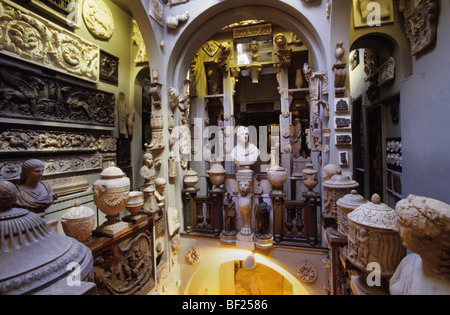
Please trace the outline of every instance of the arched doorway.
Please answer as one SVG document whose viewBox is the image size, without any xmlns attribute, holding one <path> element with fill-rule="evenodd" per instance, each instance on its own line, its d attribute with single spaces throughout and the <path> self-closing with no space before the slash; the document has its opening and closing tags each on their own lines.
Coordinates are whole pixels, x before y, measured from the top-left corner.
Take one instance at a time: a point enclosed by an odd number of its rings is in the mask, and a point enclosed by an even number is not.
<svg viewBox="0 0 450 315">
<path fill-rule="evenodd" d="M 401 146 L 401 125 L 400 120 L 401 82 L 410 72 L 410 59 L 402 57 L 403 53 L 398 41 L 387 34 L 377 33 L 370 33 L 360 37 L 351 45 L 350 62 L 350 93 L 354 100 L 352 109 L 354 149 L 353 153 L 355 178 L 361 185 L 361 193 L 367 198 L 376 193 L 380 195 L 386 204 L 395 205 L 402 195 L 401 180 L 402 174 L 401 149 L 390 148 L 390 142 Z"/>
</svg>

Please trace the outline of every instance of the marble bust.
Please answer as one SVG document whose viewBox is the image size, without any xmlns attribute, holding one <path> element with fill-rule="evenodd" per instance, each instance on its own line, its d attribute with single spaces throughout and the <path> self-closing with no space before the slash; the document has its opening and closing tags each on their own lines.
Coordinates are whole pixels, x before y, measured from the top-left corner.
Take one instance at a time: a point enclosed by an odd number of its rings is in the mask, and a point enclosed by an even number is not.
<svg viewBox="0 0 450 315">
<path fill-rule="evenodd" d="M 249 132 L 248 127 L 240 126 L 237 130 L 237 144 L 231 152 L 231 156 L 235 164 L 239 166 L 245 167 L 249 167 L 257 162 L 260 152 L 256 146 L 249 142 Z"/>
<path fill-rule="evenodd" d="M 36 159 L 24 161 L 22 167 L 22 171 L 20 177 L 20 182 L 17 187 L 18 191 L 18 198 L 16 203 L 20 207 L 35 213 L 42 213 L 52 205 L 53 201 L 57 198 L 49 184 L 41 181 L 45 167 L 45 163 Z"/>
<path fill-rule="evenodd" d="M 159 208 L 162 209 L 165 207 L 165 199 L 164 192 L 166 187 L 167 181 L 163 178 L 157 178 L 155 181 L 156 188 L 155 195 Z"/>
<path fill-rule="evenodd" d="M 415 253 L 405 257 L 397 268 L 395 273 L 390 280 L 390 294 L 395 295 L 450 295 L 450 205 L 430 198 L 420 197 L 411 195 L 406 199 L 402 200 L 396 205 L 397 226 L 395 230 L 399 233 L 404 246 Z"/>
</svg>

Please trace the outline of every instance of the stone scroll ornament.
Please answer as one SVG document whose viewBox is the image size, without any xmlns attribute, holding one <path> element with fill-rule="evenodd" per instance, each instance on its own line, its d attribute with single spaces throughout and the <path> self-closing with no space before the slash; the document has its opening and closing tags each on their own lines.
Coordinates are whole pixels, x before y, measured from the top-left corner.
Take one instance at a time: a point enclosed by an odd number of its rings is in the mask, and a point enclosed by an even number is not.
<svg viewBox="0 0 450 315">
<path fill-rule="evenodd" d="M 98 82 L 99 78 L 99 62 L 100 52 L 99 47 L 77 36 L 63 28 L 52 23 L 29 11 L 7 0 L 3 0 L 0 4 L 0 52 L 29 62 L 35 64 L 84 79 L 89 81 Z"/>
<path fill-rule="evenodd" d="M 115 126 L 115 108 L 116 100 L 114 94 L 87 88 L 43 75 L 37 75 L 12 67 L 0 66 L 0 116 L 3 117 L 13 118 L 88 124 L 96 125 Z"/>
</svg>

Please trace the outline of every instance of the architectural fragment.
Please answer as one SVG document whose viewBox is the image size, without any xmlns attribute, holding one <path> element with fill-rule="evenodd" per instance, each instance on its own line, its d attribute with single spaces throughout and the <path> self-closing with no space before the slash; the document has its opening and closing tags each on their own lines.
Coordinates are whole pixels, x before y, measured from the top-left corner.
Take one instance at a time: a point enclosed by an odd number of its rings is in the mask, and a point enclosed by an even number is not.
<svg viewBox="0 0 450 315">
<path fill-rule="evenodd" d="M 107 40 L 111 38 L 114 32 L 114 19 L 111 11 L 103 0 L 83 0 L 83 18 L 86 25 L 89 31 L 95 36 L 101 39 L 105 39 Z"/>
<path fill-rule="evenodd" d="M 436 39 L 437 31 L 438 0 L 422 0 L 412 13 L 406 18 L 404 26 L 406 34 L 410 41 L 411 45 L 411 55 L 415 56 L 423 52 L 435 43 Z M 406 6 L 400 7 L 407 16 L 408 12 Z"/>
<path fill-rule="evenodd" d="M 2 96 L 0 100 L 0 116 L 9 118 L 34 119 L 72 123 L 78 123 L 111 126 L 115 126 L 115 95 L 71 83 L 48 76 L 35 74 L 11 67 L 0 66 L 0 95 Z"/>
<path fill-rule="evenodd" d="M 148 58 L 147 51 L 141 32 L 137 23 L 133 18 L 132 23 L 132 27 L 133 33 L 132 38 L 138 49 L 135 59 L 136 64 L 148 62 Z"/>
<path fill-rule="evenodd" d="M 11 56 L 58 71 L 77 76 L 77 77 L 91 81 L 98 82 L 99 78 L 99 64 L 100 54 L 99 47 L 91 43 L 23 8 L 11 2 L 5 0 L 0 3 L 0 51 Z"/>
<path fill-rule="evenodd" d="M 170 29 L 177 29 L 180 23 L 184 23 L 188 21 L 190 16 L 188 11 L 185 11 L 184 13 L 176 15 L 169 15 L 166 19 L 166 26 Z"/>
</svg>

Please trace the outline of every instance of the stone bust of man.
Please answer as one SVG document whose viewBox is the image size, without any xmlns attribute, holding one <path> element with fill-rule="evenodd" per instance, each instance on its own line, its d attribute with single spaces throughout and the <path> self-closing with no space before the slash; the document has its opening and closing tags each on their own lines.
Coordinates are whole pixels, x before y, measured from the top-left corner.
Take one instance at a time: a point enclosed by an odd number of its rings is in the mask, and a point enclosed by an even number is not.
<svg viewBox="0 0 450 315">
<path fill-rule="evenodd" d="M 414 252 L 403 259 L 390 280 L 390 294 L 395 295 L 450 295 L 450 205 L 444 203 L 433 199 L 411 195 L 406 199 L 399 201 L 396 207 L 397 225 L 396 230 L 399 234 L 405 247 Z"/>
<path fill-rule="evenodd" d="M 231 152 L 231 156 L 235 164 L 242 166 L 250 166 L 256 163 L 260 154 L 259 150 L 256 146 L 249 142 L 249 132 L 248 127 L 240 126 L 237 130 L 237 144 Z"/>
<path fill-rule="evenodd" d="M 24 162 L 22 166 L 22 171 L 20 177 L 20 182 L 18 186 L 18 198 L 16 203 L 20 207 L 35 213 L 42 213 L 51 206 L 53 202 L 57 197 L 54 193 L 49 185 L 41 180 L 44 172 L 45 166 L 44 162 L 36 159 L 32 159 Z"/>
</svg>

